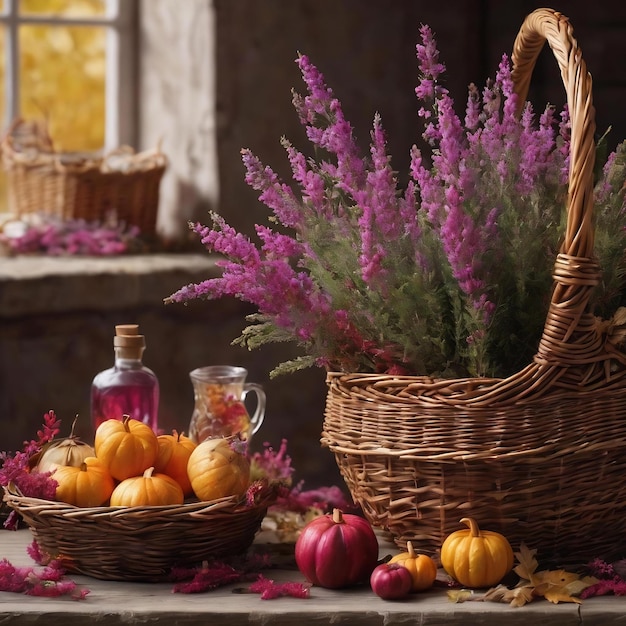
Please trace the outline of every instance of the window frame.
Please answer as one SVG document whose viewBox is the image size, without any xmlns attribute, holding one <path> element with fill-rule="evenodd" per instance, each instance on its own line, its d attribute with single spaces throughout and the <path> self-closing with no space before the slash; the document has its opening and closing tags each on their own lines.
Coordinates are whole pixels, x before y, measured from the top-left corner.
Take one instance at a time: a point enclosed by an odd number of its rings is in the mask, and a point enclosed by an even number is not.
<svg viewBox="0 0 626 626">
<path fill-rule="evenodd" d="M 105 53 L 106 57 L 105 84 L 105 133 L 103 150 L 109 151 L 125 144 L 135 145 L 137 137 L 136 69 L 136 49 L 137 0 L 105 0 L 105 12 L 103 16 L 83 18 L 49 14 L 19 14 L 19 0 L 4 0 L 4 10 L 0 12 L 0 26 L 5 28 L 5 118 L 2 122 L 5 129 L 20 115 L 19 39 L 18 34 L 20 26 L 26 24 L 106 27 Z"/>
</svg>

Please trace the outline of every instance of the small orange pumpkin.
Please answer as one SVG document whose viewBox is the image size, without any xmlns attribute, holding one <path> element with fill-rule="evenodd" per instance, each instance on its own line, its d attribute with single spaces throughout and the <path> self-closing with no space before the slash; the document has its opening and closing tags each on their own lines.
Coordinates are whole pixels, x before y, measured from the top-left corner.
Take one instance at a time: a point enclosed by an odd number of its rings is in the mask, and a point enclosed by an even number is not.
<svg viewBox="0 0 626 626">
<path fill-rule="evenodd" d="M 445 571 L 458 582 L 467 587 L 474 588 L 490 587 L 499 583 L 512 568 L 514 563 L 514 553 L 509 541 L 501 534 L 494 531 L 481 530 L 474 518 L 461 518 L 460 523 L 466 524 L 468 528 L 453 532 L 444 541 L 441 548 L 441 563 Z"/>
<path fill-rule="evenodd" d="M 80 466 L 58 465 L 52 468 L 52 477 L 57 483 L 55 499 L 80 507 L 88 507 L 101 506 L 109 500 L 115 485 L 114 481 L 106 467 L 97 458 L 92 456 L 84 459 Z"/>
<path fill-rule="evenodd" d="M 191 495 L 193 492 L 187 472 L 187 464 L 190 456 L 197 444 L 183 434 L 173 430 L 171 435 L 165 434 L 157 436 L 159 446 L 157 457 L 154 464 L 155 472 L 167 474 L 178 482 L 182 489 L 185 496 Z"/>
<path fill-rule="evenodd" d="M 241 496 L 246 492 L 250 482 L 250 463 L 246 456 L 234 450 L 226 438 L 207 439 L 199 444 L 190 455 L 187 467 L 188 476 L 195 494 L 200 500 L 208 501 L 232 495 Z"/>
<path fill-rule="evenodd" d="M 394 563 L 403 566 L 409 570 L 412 580 L 412 591 L 422 591 L 431 588 L 435 581 L 437 574 L 437 566 L 434 560 L 430 557 L 426 555 L 416 553 L 410 540 L 407 544 L 407 551 L 396 555 L 389 561 L 390 564 Z"/>
<path fill-rule="evenodd" d="M 140 476 L 131 477 L 124 480 L 117 485 L 111 494 L 110 501 L 111 506 L 157 506 L 182 504 L 184 500 L 182 488 L 175 480 L 166 474 L 154 473 L 154 468 L 150 467 Z"/>
<path fill-rule="evenodd" d="M 149 426 L 140 421 L 125 415 L 123 420 L 111 419 L 102 422 L 98 427 L 95 434 L 94 447 L 96 455 L 108 469 L 113 478 L 120 481 L 133 476 L 139 476 L 149 467 L 153 466 L 158 452 L 158 443 L 157 436 Z"/>
</svg>

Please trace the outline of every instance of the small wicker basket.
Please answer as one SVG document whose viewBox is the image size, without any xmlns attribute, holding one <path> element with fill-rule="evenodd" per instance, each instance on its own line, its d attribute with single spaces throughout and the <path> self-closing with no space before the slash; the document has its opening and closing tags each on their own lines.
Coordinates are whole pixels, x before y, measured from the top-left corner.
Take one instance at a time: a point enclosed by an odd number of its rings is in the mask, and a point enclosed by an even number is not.
<svg viewBox="0 0 626 626">
<path fill-rule="evenodd" d="M 260 492 L 252 505 L 231 497 L 207 502 L 194 501 L 178 506 L 120 507 L 102 507 L 80 508 L 64 503 L 22 496 L 5 487 L 4 501 L 24 519 L 42 550 L 51 557 L 61 558 L 67 570 L 99 579 L 156 582 L 168 580 L 172 567 L 194 567 L 203 562 L 244 553 L 252 543 L 269 506 L 275 499 L 275 489 L 268 487 Z"/>
<path fill-rule="evenodd" d="M 426 377 L 330 373 L 322 443 L 333 452 L 350 491 L 372 524 L 390 531 L 399 547 L 411 540 L 418 549 L 436 557 L 446 535 L 459 528 L 460 517 L 474 516 L 483 528 L 504 533 L 517 551 L 521 543 L 538 550 L 540 562 L 583 563 L 595 557 L 616 558 L 626 555 L 626 355 L 611 334 L 612 324 L 593 317 L 588 303 L 601 275 L 593 253 L 593 185 L 595 116 L 591 95 L 591 80 L 567 18 L 549 9 L 537 9 L 524 20 L 513 50 L 513 80 L 522 105 L 526 98 L 532 70 L 546 39 L 557 59 L 567 94 L 572 128 L 566 238 L 556 261 L 551 302 L 538 350 L 532 363 L 507 379 L 436 380 Z"/>
<path fill-rule="evenodd" d="M 128 146 L 124 146 L 102 157 L 91 154 L 56 152 L 45 124 L 38 121 L 28 121 L 17 119 L 12 125 L 0 144 L 2 163 L 8 178 L 9 210 L 19 218 L 34 213 L 51 215 L 61 219 L 83 219 L 87 221 L 104 221 L 113 211 L 118 221 L 138 227 L 142 233 L 151 234 L 155 232 L 161 179 L 167 166 L 167 159 L 159 148 L 138 153 Z"/>
</svg>

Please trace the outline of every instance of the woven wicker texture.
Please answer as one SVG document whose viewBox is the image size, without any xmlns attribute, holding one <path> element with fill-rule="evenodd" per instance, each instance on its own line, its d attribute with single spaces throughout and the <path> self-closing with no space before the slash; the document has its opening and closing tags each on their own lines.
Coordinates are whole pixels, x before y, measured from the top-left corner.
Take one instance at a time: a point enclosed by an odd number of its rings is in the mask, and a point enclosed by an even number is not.
<svg viewBox="0 0 626 626">
<path fill-rule="evenodd" d="M 21 515 L 30 528 L 40 547 L 49 555 L 62 558 L 67 570 L 100 579 L 155 582 L 168 580 L 172 566 L 195 567 L 204 561 L 242 554 L 252 543 L 268 507 L 275 497 L 273 490 L 267 489 L 251 507 L 230 497 L 208 502 L 191 502 L 178 506 L 77 508 L 68 504 L 20 496 L 5 488 L 4 501 Z"/>
<path fill-rule="evenodd" d="M 143 234 L 151 234 L 155 231 L 161 179 L 167 166 L 167 159 L 159 149 L 136 153 L 127 145 L 100 158 L 94 155 L 56 152 L 44 124 L 32 121 L 16 120 L 0 143 L 3 168 L 7 171 L 9 203 L 9 210 L 19 217 L 34 213 L 43 213 L 62 219 L 83 219 L 89 221 L 103 221 L 112 210 L 119 221 L 139 227 Z"/>
<path fill-rule="evenodd" d="M 421 550 L 435 556 L 447 534 L 460 528 L 460 517 L 475 516 L 481 527 L 505 533 L 517 551 L 521 542 L 537 550 L 541 562 L 574 563 L 601 556 L 624 556 L 618 541 L 626 529 L 626 356 L 611 340 L 612 324 L 595 318 L 588 309 L 590 297 L 602 274 L 593 256 L 592 202 L 595 124 L 591 93 L 591 80 L 567 17 L 548 9 L 538 9 L 526 18 L 517 37 L 513 50 L 514 83 L 523 103 L 538 54 L 547 40 L 560 68 L 572 122 L 571 159 L 565 240 L 555 263 L 553 293 L 541 341 L 533 362 L 508 379 L 435 380 L 425 377 L 330 373 L 322 443 L 333 452 L 351 493 L 374 525 L 389 530 L 400 547 L 409 539 Z"/>
</svg>

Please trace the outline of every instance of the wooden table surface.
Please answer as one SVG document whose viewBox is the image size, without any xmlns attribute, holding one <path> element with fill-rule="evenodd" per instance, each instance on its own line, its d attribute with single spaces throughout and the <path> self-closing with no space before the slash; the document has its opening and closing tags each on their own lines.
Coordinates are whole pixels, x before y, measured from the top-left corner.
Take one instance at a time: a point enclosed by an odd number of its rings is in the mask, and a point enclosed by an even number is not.
<svg viewBox="0 0 626 626">
<path fill-rule="evenodd" d="M 541 598 L 521 608 L 513 608 L 503 604 L 480 602 L 453 603 L 448 600 L 444 589 L 409 596 L 407 600 L 390 602 L 379 599 L 366 587 L 337 591 L 313 587 L 309 599 L 281 598 L 263 601 L 259 595 L 233 593 L 233 589 L 246 585 L 240 583 L 197 594 L 172 593 L 172 583 L 132 583 L 103 581 L 83 576 L 70 575 L 72 580 L 91 590 L 84 600 L 36 597 L 0 591 L 0 625 L 15 626 L 41 624 L 48 626 L 103 625 L 209 625 L 213 626 L 255 624 L 259 626 L 325 624 L 370 626 L 403 624 L 436 625 L 474 624 L 499 626 L 581 625 L 609 626 L 613 624 L 626 625 L 626 598 L 604 597 L 585 600 L 582 605 L 564 604 L 553 605 Z M 35 565 L 26 552 L 26 547 L 33 541 L 29 529 L 17 531 L 0 530 L 0 559 L 7 559 L 14 565 Z M 275 570 L 264 571 L 266 577 L 278 581 L 304 582 L 304 577 L 295 569 Z M 389 545 L 381 545 L 381 554 L 390 554 Z M 259 549 L 264 548 L 262 534 L 257 541 Z"/>
</svg>

